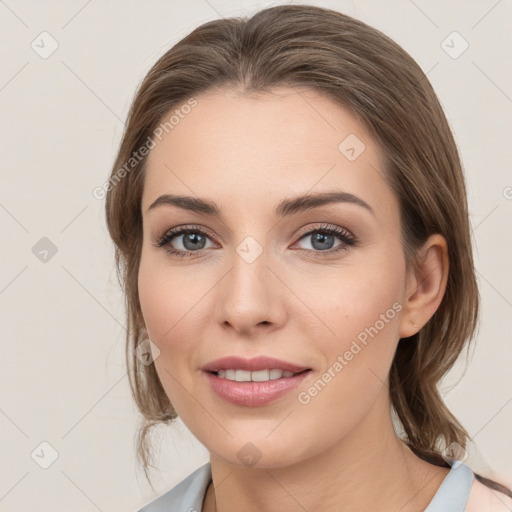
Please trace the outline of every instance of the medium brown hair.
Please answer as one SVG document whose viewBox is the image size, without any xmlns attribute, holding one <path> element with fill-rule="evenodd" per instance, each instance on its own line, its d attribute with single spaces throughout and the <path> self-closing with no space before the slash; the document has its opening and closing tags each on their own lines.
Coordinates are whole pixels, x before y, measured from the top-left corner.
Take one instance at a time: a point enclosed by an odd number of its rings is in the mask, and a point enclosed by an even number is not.
<svg viewBox="0 0 512 512">
<path fill-rule="evenodd" d="M 472 253 L 465 184 L 459 155 L 447 120 L 436 95 L 426 76 L 409 54 L 384 34 L 360 21 L 330 9 L 306 5 L 281 5 L 259 11 L 250 18 L 231 18 L 212 21 L 199 26 L 170 49 L 155 63 L 140 85 L 130 109 L 125 130 L 109 181 L 105 207 L 109 233 L 115 243 L 115 254 L 118 277 L 125 291 L 127 319 L 126 359 L 132 394 L 144 419 L 138 437 L 138 455 L 145 472 L 152 457 L 147 435 L 153 426 L 173 420 L 178 416 L 164 390 L 154 366 L 139 364 L 134 348 L 147 337 L 141 312 L 137 284 L 142 244 L 141 202 L 147 157 L 138 160 L 126 171 L 126 164 L 148 140 L 164 118 L 172 110 L 212 88 L 237 87 L 244 94 L 267 92 L 278 86 L 303 87 L 319 92 L 346 108 L 367 127 L 380 145 L 386 161 L 385 176 L 399 200 L 404 251 L 408 265 L 416 265 L 415 252 L 431 234 L 440 233 L 448 242 L 449 274 L 445 295 L 437 311 L 416 335 L 399 341 L 389 376 L 390 399 L 407 443 L 421 457 L 435 464 L 448 466 L 443 456 L 461 458 L 470 436 L 445 405 L 438 389 L 438 383 L 474 338 L 478 318 L 479 298 Z M 495 489 L 512 494 L 501 485 L 477 475 L 480 480 Z M 125 169 L 121 180 L 118 172 Z"/>
</svg>

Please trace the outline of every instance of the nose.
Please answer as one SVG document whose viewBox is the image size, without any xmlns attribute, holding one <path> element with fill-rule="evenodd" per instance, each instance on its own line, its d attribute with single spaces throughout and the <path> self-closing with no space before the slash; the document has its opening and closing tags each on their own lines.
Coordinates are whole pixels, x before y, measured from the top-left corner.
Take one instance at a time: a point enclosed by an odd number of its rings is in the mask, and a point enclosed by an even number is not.
<svg viewBox="0 0 512 512">
<path fill-rule="evenodd" d="M 216 291 L 216 321 L 225 328 L 229 327 L 241 335 L 252 335 L 257 334 L 258 330 L 263 330 L 267 333 L 283 324 L 285 316 L 285 310 L 279 296 L 281 290 L 285 289 L 282 284 L 268 264 L 267 254 L 263 252 L 252 261 L 242 253 L 234 252 L 232 260 L 232 266 Z"/>
</svg>

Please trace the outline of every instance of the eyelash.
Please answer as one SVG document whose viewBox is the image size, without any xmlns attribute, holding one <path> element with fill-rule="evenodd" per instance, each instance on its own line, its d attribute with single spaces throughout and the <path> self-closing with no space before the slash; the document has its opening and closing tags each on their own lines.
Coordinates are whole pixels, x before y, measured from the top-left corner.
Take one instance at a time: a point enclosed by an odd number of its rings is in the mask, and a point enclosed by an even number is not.
<svg viewBox="0 0 512 512">
<path fill-rule="evenodd" d="M 331 255 L 339 252 L 348 250 L 349 247 L 354 247 L 358 245 L 358 241 L 351 233 L 344 229 L 339 227 L 324 224 L 314 229 L 308 231 L 300 236 L 298 240 L 299 241 L 315 233 L 330 234 L 335 235 L 343 242 L 337 248 L 323 251 L 306 249 L 301 249 L 301 251 L 305 251 L 309 253 L 316 253 L 314 257 L 324 257 L 316 254 L 327 254 Z M 193 256 L 205 249 L 194 251 L 184 251 L 173 248 L 169 243 L 176 237 L 184 234 L 197 233 L 211 239 L 207 232 L 195 226 L 187 226 L 172 229 L 168 231 L 156 241 L 155 246 L 159 248 L 163 247 L 165 251 L 174 256 L 182 258 L 188 256 Z"/>
</svg>

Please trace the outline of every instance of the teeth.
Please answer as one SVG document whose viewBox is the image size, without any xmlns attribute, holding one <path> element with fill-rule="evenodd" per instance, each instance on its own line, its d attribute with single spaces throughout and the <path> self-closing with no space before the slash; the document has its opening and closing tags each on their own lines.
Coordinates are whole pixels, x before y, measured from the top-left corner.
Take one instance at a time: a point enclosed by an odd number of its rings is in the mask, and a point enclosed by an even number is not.
<svg viewBox="0 0 512 512">
<path fill-rule="evenodd" d="M 252 371 L 243 370 L 227 369 L 227 370 L 218 370 L 218 377 L 239 382 L 247 382 L 251 381 L 256 382 L 264 382 L 281 378 L 286 378 L 291 377 L 296 374 L 290 371 L 285 371 L 278 369 L 269 369 L 256 371 L 250 372 Z"/>
<path fill-rule="evenodd" d="M 276 379 L 281 378 L 284 374 L 284 372 L 282 370 L 278 369 L 270 369 L 269 372 L 269 378 L 272 379 Z"/>
</svg>

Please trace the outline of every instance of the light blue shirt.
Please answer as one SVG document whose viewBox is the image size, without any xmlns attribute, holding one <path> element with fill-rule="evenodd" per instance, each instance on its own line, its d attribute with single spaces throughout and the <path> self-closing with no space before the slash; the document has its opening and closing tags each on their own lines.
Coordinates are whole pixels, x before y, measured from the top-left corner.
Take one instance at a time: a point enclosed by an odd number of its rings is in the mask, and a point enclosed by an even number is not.
<svg viewBox="0 0 512 512">
<path fill-rule="evenodd" d="M 142 508 L 137 512 L 202 512 L 202 503 L 208 486 L 211 481 L 211 466 L 209 462 L 196 470 L 169 491 Z M 458 460 L 450 461 L 451 468 L 429 505 L 424 512 L 464 512 L 474 479 L 474 474 L 470 467 Z"/>
</svg>

